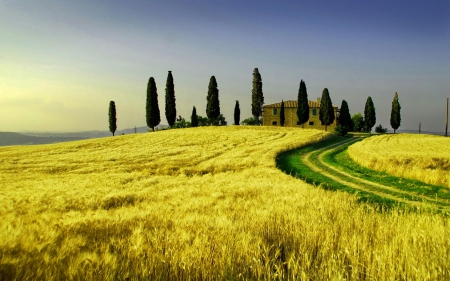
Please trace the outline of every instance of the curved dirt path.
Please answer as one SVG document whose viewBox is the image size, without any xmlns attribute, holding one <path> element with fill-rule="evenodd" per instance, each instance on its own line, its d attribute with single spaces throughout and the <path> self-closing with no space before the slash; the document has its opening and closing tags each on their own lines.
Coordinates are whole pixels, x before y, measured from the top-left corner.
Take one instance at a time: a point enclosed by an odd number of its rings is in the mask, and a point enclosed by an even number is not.
<svg viewBox="0 0 450 281">
<path fill-rule="evenodd" d="M 303 155 L 302 158 L 303 163 L 316 173 L 319 173 L 336 182 L 354 189 L 362 191 L 410 205 L 421 208 L 420 207 L 443 210 L 450 210 L 450 204 L 449 200 L 437 198 L 432 198 L 403 190 L 390 186 L 371 181 L 352 175 L 337 167 L 325 162 L 323 159 L 325 155 L 331 153 L 345 145 L 350 144 L 359 140 L 359 138 L 352 138 L 326 146 L 317 150 L 309 152 Z"/>
</svg>

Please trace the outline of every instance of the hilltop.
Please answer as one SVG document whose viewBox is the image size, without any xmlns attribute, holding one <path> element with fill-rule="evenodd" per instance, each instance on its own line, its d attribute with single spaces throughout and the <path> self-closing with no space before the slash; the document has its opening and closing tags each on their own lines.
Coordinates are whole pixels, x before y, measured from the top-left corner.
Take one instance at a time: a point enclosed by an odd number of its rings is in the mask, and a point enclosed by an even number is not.
<svg viewBox="0 0 450 281">
<path fill-rule="evenodd" d="M 277 169 L 275 160 L 281 152 L 326 140 L 330 135 L 322 131 L 295 128 L 230 126 L 189 128 L 77 141 L 39 146 L 0 147 L 0 256 L 0 276 L 10 280 L 34 279 L 45 280 L 125 280 L 208 280 L 227 279 L 244 280 L 301 279 L 322 280 L 357 280 L 369 275 L 372 280 L 401 279 L 422 280 L 431 275 L 443 280 L 448 279 L 449 241 L 448 218 L 429 213 L 405 213 L 402 209 L 385 212 L 370 205 L 358 202 L 355 196 L 342 192 L 331 192 L 306 183 Z M 395 262 L 396 267 L 385 266 Z"/>
</svg>

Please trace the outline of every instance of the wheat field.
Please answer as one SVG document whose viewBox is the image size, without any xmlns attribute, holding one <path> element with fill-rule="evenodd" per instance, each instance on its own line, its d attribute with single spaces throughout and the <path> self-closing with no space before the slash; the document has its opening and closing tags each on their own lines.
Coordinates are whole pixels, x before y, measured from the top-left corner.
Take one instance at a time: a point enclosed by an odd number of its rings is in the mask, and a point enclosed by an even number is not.
<svg viewBox="0 0 450 281">
<path fill-rule="evenodd" d="M 373 206 L 357 203 L 356 197 L 347 193 L 326 191 L 283 173 L 275 167 L 275 158 L 280 152 L 317 142 L 331 136 L 321 131 L 274 127 L 241 127 L 235 126 L 181 129 L 49 145 L 0 148 L 0 280 L 385 280 L 444 280 L 450 278 L 450 218 L 422 211 L 408 212 L 398 209 L 383 211 Z"/>
<path fill-rule="evenodd" d="M 397 176 L 419 180 L 426 183 L 450 187 L 450 139 L 441 136 L 416 134 L 386 134 L 388 135 L 375 136 L 368 138 L 349 147 L 348 152 L 350 157 L 359 164 L 366 167 L 380 171 L 385 171 L 390 174 Z"/>
</svg>

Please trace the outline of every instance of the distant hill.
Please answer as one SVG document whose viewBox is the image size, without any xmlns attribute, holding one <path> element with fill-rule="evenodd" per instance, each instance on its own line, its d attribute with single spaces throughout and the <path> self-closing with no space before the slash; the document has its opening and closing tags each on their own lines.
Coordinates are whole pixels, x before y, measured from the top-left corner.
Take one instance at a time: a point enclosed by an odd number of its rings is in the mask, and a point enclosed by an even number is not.
<svg viewBox="0 0 450 281">
<path fill-rule="evenodd" d="M 24 145 L 45 144 L 79 140 L 83 139 L 100 138 L 112 136 L 111 132 L 107 131 L 93 131 L 71 132 L 33 132 L 27 131 L 25 132 L 16 133 L 14 132 L 0 132 L 0 146 L 19 145 Z M 119 130 L 115 132 L 115 135 L 128 134 L 135 134 L 135 128 L 127 128 L 129 129 Z M 148 131 L 148 126 L 136 127 L 136 133 L 144 133 Z M 159 125 L 156 129 L 162 129 L 169 127 L 166 125 Z"/>
<path fill-rule="evenodd" d="M 26 145 L 45 144 L 62 142 L 78 140 L 85 138 L 80 137 L 42 137 L 30 136 L 12 132 L 0 132 L 0 146 L 19 145 Z"/>
<path fill-rule="evenodd" d="M 101 131 L 96 130 L 92 131 L 70 132 L 38 132 L 28 131 L 20 132 L 20 134 L 31 136 L 46 137 L 79 137 L 84 139 L 95 138 L 99 138 L 112 136 L 111 132 L 107 131 Z M 128 134 L 135 134 L 135 128 L 128 128 L 126 129 L 115 131 L 115 135 Z M 148 131 L 148 127 L 144 126 L 136 127 L 136 133 L 144 133 Z M 167 128 L 167 125 L 160 125 L 156 127 L 159 129 Z"/>
</svg>

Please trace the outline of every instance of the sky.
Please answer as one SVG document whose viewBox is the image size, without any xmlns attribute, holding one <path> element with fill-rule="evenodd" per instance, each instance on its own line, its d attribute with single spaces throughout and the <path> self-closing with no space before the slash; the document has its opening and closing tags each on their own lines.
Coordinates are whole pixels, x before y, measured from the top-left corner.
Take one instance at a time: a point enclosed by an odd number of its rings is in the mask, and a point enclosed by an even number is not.
<svg viewBox="0 0 450 281">
<path fill-rule="evenodd" d="M 400 130 L 418 130 L 420 122 L 424 131 L 441 132 L 445 130 L 446 99 L 450 97 L 450 1 L 430 0 L 379 0 L 375 1 L 349 0 L 286 1 L 282 0 L 239 1 L 123 0 L 98 1 L 94 0 L 0 0 L 0 131 L 27 131 L 68 132 L 92 130 L 108 130 L 108 107 L 111 100 L 116 102 L 118 129 L 145 126 L 145 110 L 147 82 L 153 76 L 157 85 L 162 124 L 167 124 L 164 109 L 165 87 L 168 71 L 172 71 L 175 87 L 177 114 L 189 120 L 194 105 L 199 115 L 206 116 L 206 99 L 210 77 L 214 75 L 218 83 L 220 108 L 228 123 L 232 124 L 235 101 L 240 100 L 241 120 L 251 116 L 252 69 L 258 68 L 262 78 L 265 104 L 297 99 L 300 80 L 305 80 L 309 99 L 314 100 L 321 96 L 324 88 L 328 88 L 333 105 L 340 107 L 342 100 L 347 100 L 351 115 L 363 111 L 368 96 L 372 97 L 376 110 L 377 123 L 392 130 L 389 121 L 393 96 L 398 91 L 402 118 Z"/>
</svg>

